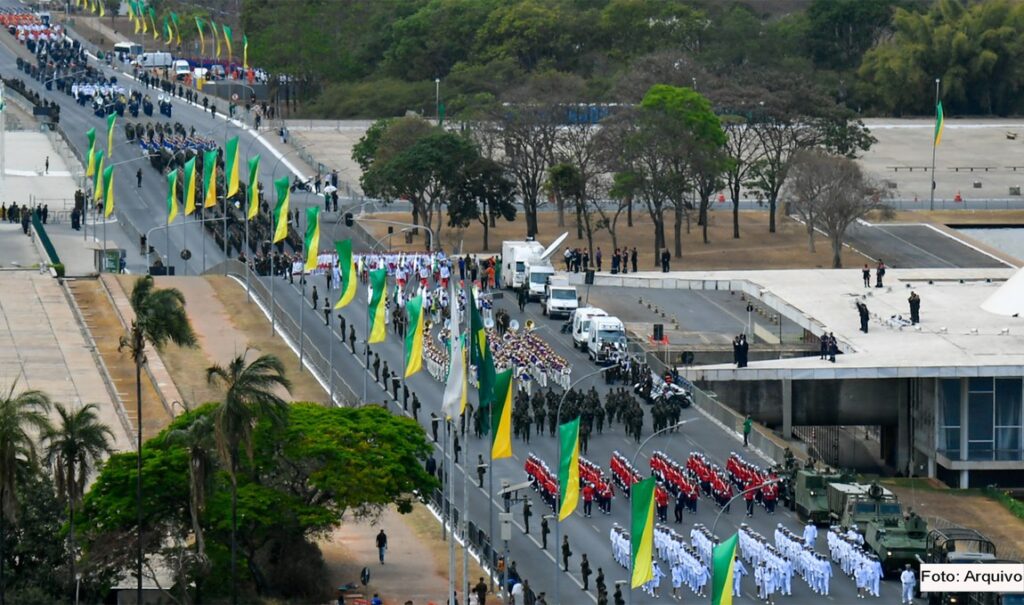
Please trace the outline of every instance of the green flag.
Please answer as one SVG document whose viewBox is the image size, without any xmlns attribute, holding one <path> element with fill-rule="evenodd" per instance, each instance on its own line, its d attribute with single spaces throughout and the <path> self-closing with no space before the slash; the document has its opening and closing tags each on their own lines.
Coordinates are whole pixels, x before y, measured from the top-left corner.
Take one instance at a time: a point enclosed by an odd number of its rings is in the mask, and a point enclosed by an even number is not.
<svg viewBox="0 0 1024 605">
<path fill-rule="evenodd" d="M 712 584 L 711 601 L 712 605 L 732 605 L 732 594 L 733 578 L 738 540 L 738 533 L 713 548 L 712 561 Z"/>
<path fill-rule="evenodd" d="M 650 477 L 632 485 L 630 489 L 631 517 L 631 529 L 630 533 L 631 545 L 632 574 L 630 586 L 634 589 L 641 586 L 653 578 L 653 537 L 655 477 Z"/>
<path fill-rule="evenodd" d="M 225 148 L 225 175 L 226 197 L 229 198 L 237 194 L 239 187 L 239 164 L 238 151 L 239 137 L 236 136 L 227 141 Z"/>
<path fill-rule="evenodd" d="M 578 416 L 573 420 L 559 426 L 560 456 L 558 472 L 559 487 L 561 495 L 557 520 L 562 521 L 573 513 L 578 505 L 579 489 L 579 433 L 580 417 Z"/>
<path fill-rule="evenodd" d="M 475 301 L 473 290 L 471 287 L 468 302 L 471 316 L 470 325 L 470 363 L 476 366 L 479 385 L 478 390 L 480 408 L 490 406 L 495 397 L 494 389 L 496 382 L 496 373 L 493 359 L 490 349 L 487 335 L 483 320 Z M 486 425 L 483 431 L 487 431 Z"/>
<path fill-rule="evenodd" d="M 249 159 L 249 176 L 247 194 L 248 205 L 247 214 L 247 220 L 251 220 L 255 218 L 259 210 L 259 192 L 258 181 L 260 156 L 258 154 Z"/>
</svg>

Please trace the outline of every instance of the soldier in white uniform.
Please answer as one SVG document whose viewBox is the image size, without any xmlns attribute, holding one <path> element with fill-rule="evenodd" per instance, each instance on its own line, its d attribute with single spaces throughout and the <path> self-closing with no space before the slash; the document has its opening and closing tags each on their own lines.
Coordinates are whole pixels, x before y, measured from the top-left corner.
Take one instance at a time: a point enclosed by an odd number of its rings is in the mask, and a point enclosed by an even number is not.
<svg viewBox="0 0 1024 605">
<path fill-rule="evenodd" d="M 910 565 L 906 563 L 905 568 L 900 577 L 902 588 L 901 603 L 905 604 L 909 604 L 913 603 L 914 588 L 915 588 L 917 582 L 916 577 Z"/>
<path fill-rule="evenodd" d="M 813 547 L 816 541 L 817 536 L 818 532 L 817 527 L 812 523 L 808 523 L 803 530 L 803 538 L 805 542 L 809 545 Z"/>
<path fill-rule="evenodd" d="M 738 556 L 734 559 L 733 580 L 733 596 L 738 597 L 742 596 L 741 585 L 742 576 L 749 575 L 749 573 Z"/>
</svg>

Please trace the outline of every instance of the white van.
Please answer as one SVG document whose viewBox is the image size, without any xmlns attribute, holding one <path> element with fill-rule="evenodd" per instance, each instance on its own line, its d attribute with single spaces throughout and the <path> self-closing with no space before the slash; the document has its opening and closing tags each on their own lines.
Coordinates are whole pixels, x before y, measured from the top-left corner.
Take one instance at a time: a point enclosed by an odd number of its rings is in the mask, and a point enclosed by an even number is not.
<svg viewBox="0 0 1024 605">
<path fill-rule="evenodd" d="M 184 80 L 191 72 L 191 68 L 187 60 L 175 60 L 172 66 L 173 73 L 176 80 Z"/>
<path fill-rule="evenodd" d="M 615 317 L 601 316 L 603 317 L 595 317 L 590 321 L 589 332 L 587 340 L 587 349 L 589 358 L 601 365 L 611 364 L 620 354 L 625 353 L 627 341 L 623 322 Z"/>
<path fill-rule="evenodd" d="M 545 288 L 542 313 L 551 318 L 563 316 L 569 318 L 578 306 L 578 295 L 575 287 L 568 284 L 568 280 L 564 277 L 551 275 L 548 279 L 548 283 Z"/>
<path fill-rule="evenodd" d="M 573 346 L 581 350 L 586 350 L 591 317 L 607 316 L 607 313 L 602 309 L 594 307 L 579 307 L 571 314 Z"/>
<path fill-rule="evenodd" d="M 170 68 L 174 60 L 170 52 L 150 52 L 140 54 L 134 62 L 141 67 L 150 68 Z"/>
</svg>

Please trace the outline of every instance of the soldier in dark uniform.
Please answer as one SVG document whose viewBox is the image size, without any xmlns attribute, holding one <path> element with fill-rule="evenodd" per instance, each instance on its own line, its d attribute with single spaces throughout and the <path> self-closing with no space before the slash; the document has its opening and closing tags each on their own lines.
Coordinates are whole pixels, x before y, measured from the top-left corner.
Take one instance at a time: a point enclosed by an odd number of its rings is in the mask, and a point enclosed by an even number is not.
<svg viewBox="0 0 1024 605">
<path fill-rule="evenodd" d="M 661 257 L 661 264 L 662 272 L 669 272 L 669 270 L 671 255 L 667 248 L 662 251 Z"/>
<path fill-rule="evenodd" d="M 586 553 L 583 553 L 581 558 L 580 569 L 583 585 L 582 589 L 585 591 L 589 590 L 589 578 L 592 573 Z"/>
<path fill-rule="evenodd" d="M 542 547 L 545 551 L 547 548 L 547 537 L 550 532 L 548 520 L 548 516 L 546 515 L 542 517 L 541 525 L 542 543 Z"/>
<path fill-rule="evenodd" d="M 524 523 L 524 533 L 529 534 L 530 532 L 530 518 L 532 515 L 532 507 L 529 498 L 524 498 L 523 503 L 523 511 L 522 511 Z"/>
<path fill-rule="evenodd" d="M 908 300 L 910 311 L 911 323 L 914 325 L 920 323 L 920 309 L 921 299 L 913 290 Z"/>
<path fill-rule="evenodd" d="M 421 404 L 416 393 L 413 393 L 412 408 L 413 415 L 414 419 L 418 422 L 418 412 L 421 406 Z M 434 440 L 436 443 L 436 426 L 434 429 Z M 432 419 L 436 417 L 432 412 Z"/>
<path fill-rule="evenodd" d="M 568 572 L 568 565 L 569 559 L 573 554 L 570 547 L 569 540 L 568 536 L 563 536 L 563 539 L 561 547 L 561 551 L 563 563 L 563 571 Z"/>
<path fill-rule="evenodd" d="M 484 477 L 487 469 L 487 466 L 483 459 L 482 454 L 478 454 L 477 474 L 478 476 L 478 485 L 482 490 Z"/>
</svg>

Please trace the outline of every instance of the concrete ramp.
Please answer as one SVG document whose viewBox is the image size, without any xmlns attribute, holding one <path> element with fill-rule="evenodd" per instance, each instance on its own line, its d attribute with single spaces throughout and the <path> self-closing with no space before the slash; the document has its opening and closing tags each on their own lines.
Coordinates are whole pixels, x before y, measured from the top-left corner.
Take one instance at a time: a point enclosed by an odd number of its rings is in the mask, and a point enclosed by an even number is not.
<svg viewBox="0 0 1024 605">
<path fill-rule="evenodd" d="M 1024 313 L 1024 269 L 1020 270 L 982 303 L 981 308 L 990 313 L 1010 317 L 1018 317 Z"/>
</svg>

